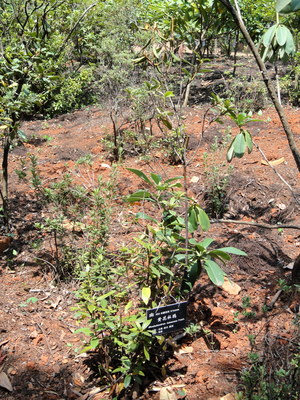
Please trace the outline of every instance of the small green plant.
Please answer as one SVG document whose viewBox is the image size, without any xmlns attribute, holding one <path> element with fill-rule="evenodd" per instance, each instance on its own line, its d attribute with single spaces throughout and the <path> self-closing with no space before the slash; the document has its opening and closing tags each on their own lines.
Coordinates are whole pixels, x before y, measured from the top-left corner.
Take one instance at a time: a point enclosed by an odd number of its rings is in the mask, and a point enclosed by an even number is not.
<svg viewBox="0 0 300 400">
<path fill-rule="evenodd" d="M 137 386 L 141 385 L 144 374 L 155 376 L 160 372 L 168 355 L 167 344 L 163 337 L 153 335 L 148 329 L 150 321 L 146 319 L 146 307 L 154 307 L 167 304 L 172 299 L 180 299 L 188 296 L 203 268 L 214 283 L 218 285 L 222 285 L 225 274 L 216 261 L 224 262 L 230 259 L 230 254 L 245 255 L 243 251 L 230 247 L 219 249 L 209 249 L 213 239 L 204 238 L 200 241 L 196 240 L 200 229 L 205 232 L 209 227 L 209 220 L 206 214 L 196 202 L 186 196 L 179 181 L 180 177 L 163 180 L 161 176 L 153 173 L 148 176 L 139 170 L 128 168 L 147 185 L 147 189 L 138 190 L 127 197 L 126 201 L 131 204 L 138 203 L 142 205 L 142 210 L 135 215 L 135 222 L 142 230 L 141 234 L 135 238 L 136 245 L 122 247 L 117 256 L 112 257 L 104 247 L 92 255 L 82 254 L 79 278 L 81 284 L 78 293 L 79 301 L 76 316 L 87 324 L 79 330 L 87 335 L 88 339 L 83 351 L 95 351 L 98 356 L 96 363 L 102 383 L 112 388 L 113 394 L 118 395 L 125 392 L 130 398 L 133 383 Z M 185 330 L 194 335 L 198 330 L 198 325 L 192 325 Z M 186 217 L 182 212 L 183 204 L 188 204 Z M 214 340 L 208 334 L 209 341 Z M 184 232 L 189 235 L 185 239 Z"/>
<path fill-rule="evenodd" d="M 239 399 L 244 400 L 298 400 L 300 393 L 299 381 L 300 375 L 300 357 L 298 353 L 294 355 L 284 368 L 280 368 L 274 369 L 266 364 L 257 353 L 251 353 L 249 356 L 251 367 L 243 372 L 241 378 L 243 391 L 239 393 Z"/>
<path fill-rule="evenodd" d="M 202 329 L 201 325 L 193 323 L 190 323 L 184 330 L 184 332 L 188 335 L 193 336 L 191 337 L 195 336 L 200 333 Z"/>
<path fill-rule="evenodd" d="M 216 136 L 209 152 L 204 153 L 203 157 L 204 165 L 204 175 L 205 195 L 205 199 L 207 203 L 207 210 L 209 215 L 216 218 L 221 218 L 227 210 L 228 204 L 228 191 L 230 180 L 230 176 L 233 170 L 233 166 L 229 165 L 225 160 L 226 149 L 230 141 L 231 135 L 227 135 L 221 143 Z"/>
<path fill-rule="evenodd" d="M 243 310 L 242 313 L 245 318 L 250 319 L 256 317 L 256 313 L 257 312 L 253 311 L 250 297 L 248 296 L 246 296 L 242 298 L 242 306 Z"/>
</svg>

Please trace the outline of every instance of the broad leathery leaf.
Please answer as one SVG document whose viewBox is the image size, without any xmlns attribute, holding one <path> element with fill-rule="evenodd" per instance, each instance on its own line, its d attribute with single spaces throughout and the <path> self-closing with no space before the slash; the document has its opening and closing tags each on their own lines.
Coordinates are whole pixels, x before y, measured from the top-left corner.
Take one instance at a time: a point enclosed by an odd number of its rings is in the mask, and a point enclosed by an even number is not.
<svg viewBox="0 0 300 400">
<path fill-rule="evenodd" d="M 285 50 L 286 54 L 291 55 L 295 53 L 295 45 L 293 37 L 290 31 L 289 32 L 286 43 L 285 44 Z"/>
<path fill-rule="evenodd" d="M 141 171 L 136 169 L 130 168 L 126 168 L 131 172 L 132 172 L 142 179 L 146 182 L 152 186 L 153 185 L 149 178 Z"/>
<path fill-rule="evenodd" d="M 234 154 L 237 158 L 241 158 L 244 154 L 246 149 L 246 145 L 245 138 L 242 132 L 241 132 L 235 137 L 233 145 L 234 147 Z"/>
<path fill-rule="evenodd" d="M 195 211 L 194 208 L 192 208 L 189 213 L 188 219 L 189 227 L 189 232 L 192 233 L 197 230 L 198 227 L 197 216 Z"/>
<path fill-rule="evenodd" d="M 130 375 L 126 375 L 125 379 L 124 380 L 124 387 L 127 388 L 128 388 L 131 382 L 132 376 Z"/>
<path fill-rule="evenodd" d="M 218 249 L 214 250 L 213 250 L 209 252 L 209 256 L 210 256 L 214 258 L 219 258 L 223 260 L 229 261 L 231 258 L 228 253 L 225 252 Z"/>
<path fill-rule="evenodd" d="M 273 39 L 276 32 L 277 24 L 271 26 L 265 33 L 262 38 L 263 45 L 267 48 L 269 47 Z"/>
<path fill-rule="evenodd" d="M 232 141 L 228 149 L 227 154 L 227 161 L 230 162 L 232 161 L 234 154 L 234 141 Z"/>
<path fill-rule="evenodd" d="M 198 213 L 199 223 L 203 231 L 208 231 L 210 227 L 210 221 L 207 215 L 204 210 L 203 210 L 199 208 L 198 211 Z"/>
<path fill-rule="evenodd" d="M 276 10 L 278 13 L 285 14 L 291 13 L 299 10 L 300 8 L 300 0 L 277 0 L 276 6 Z"/>
<path fill-rule="evenodd" d="M 246 143 L 248 150 L 249 155 L 252 151 L 253 147 L 252 137 L 250 133 L 246 130 L 243 131 L 245 138 Z"/>
<path fill-rule="evenodd" d="M 142 200 L 154 201 L 149 192 L 144 190 L 140 190 L 126 197 L 126 201 L 131 203 L 135 202 L 144 201 Z"/>
<path fill-rule="evenodd" d="M 283 25 L 279 25 L 276 31 L 276 35 L 277 43 L 280 45 L 278 46 L 282 46 L 286 43 L 288 34 L 289 32 L 288 28 Z"/>
<path fill-rule="evenodd" d="M 238 255 L 243 256 L 248 256 L 246 255 L 248 254 L 243 251 L 234 247 L 226 247 L 222 248 L 218 249 L 218 250 L 229 253 L 230 254 Z"/>
<path fill-rule="evenodd" d="M 224 276 L 226 276 L 225 272 L 223 271 L 217 263 L 212 260 L 207 259 L 204 263 L 204 267 L 210 279 L 215 285 L 220 286 L 224 283 Z"/>
<path fill-rule="evenodd" d="M 142 292 L 142 299 L 146 305 L 147 305 L 150 299 L 151 295 L 151 288 L 149 287 L 143 287 Z"/>
</svg>

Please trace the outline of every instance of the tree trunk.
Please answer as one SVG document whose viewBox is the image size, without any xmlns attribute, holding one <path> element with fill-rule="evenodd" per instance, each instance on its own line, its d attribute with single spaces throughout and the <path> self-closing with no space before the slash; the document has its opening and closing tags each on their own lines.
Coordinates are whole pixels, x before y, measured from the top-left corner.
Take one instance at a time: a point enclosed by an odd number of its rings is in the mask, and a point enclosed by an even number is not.
<svg viewBox="0 0 300 400">
<path fill-rule="evenodd" d="M 228 0 L 219 0 L 227 9 L 233 17 L 245 39 L 255 59 L 260 71 L 262 75 L 262 78 L 266 86 L 271 99 L 279 117 L 288 140 L 289 145 L 299 172 L 300 170 L 300 154 L 295 142 L 293 133 L 285 115 L 284 110 L 280 103 L 275 91 L 274 87 L 268 75 L 268 73 L 260 55 L 245 26 L 239 11 L 239 8 L 234 8 Z M 234 0 L 236 5 L 237 5 L 236 0 Z"/>
</svg>

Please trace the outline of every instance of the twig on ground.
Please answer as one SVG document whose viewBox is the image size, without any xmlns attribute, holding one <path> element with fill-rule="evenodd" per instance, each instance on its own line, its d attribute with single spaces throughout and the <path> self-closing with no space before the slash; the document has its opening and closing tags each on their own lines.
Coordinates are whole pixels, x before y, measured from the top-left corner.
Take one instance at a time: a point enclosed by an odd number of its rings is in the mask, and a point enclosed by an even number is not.
<svg viewBox="0 0 300 400">
<path fill-rule="evenodd" d="M 264 159 L 267 163 L 269 167 L 271 167 L 274 172 L 279 178 L 288 188 L 292 194 L 297 204 L 300 205 L 300 201 L 297 196 L 295 192 L 288 182 L 284 179 L 281 175 L 274 167 L 269 161 L 263 151 L 258 144 L 256 144 L 253 140 L 253 143 L 255 146 L 259 151 Z"/>
</svg>

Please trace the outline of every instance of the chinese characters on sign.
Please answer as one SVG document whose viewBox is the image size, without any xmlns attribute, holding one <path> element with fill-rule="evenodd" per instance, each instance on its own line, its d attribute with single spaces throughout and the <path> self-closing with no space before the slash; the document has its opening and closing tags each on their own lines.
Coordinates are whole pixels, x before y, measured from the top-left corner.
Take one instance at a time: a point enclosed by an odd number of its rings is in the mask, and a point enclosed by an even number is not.
<svg viewBox="0 0 300 400">
<path fill-rule="evenodd" d="M 151 323 L 148 327 L 148 329 L 153 331 L 156 335 L 161 335 L 172 332 L 182 329 L 186 327 L 186 320 L 187 302 L 179 302 L 181 303 L 176 303 L 165 306 L 154 308 L 146 311 L 147 320 L 151 319 Z"/>
</svg>

